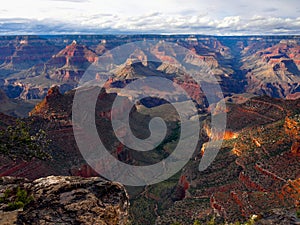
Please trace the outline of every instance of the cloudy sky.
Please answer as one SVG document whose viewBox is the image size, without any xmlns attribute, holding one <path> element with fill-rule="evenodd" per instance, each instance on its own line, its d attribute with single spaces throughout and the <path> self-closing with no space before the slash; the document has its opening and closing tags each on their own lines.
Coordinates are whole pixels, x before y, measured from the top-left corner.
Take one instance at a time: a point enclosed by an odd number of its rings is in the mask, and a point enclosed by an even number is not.
<svg viewBox="0 0 300 225">
<path fill-rule="evenodd" d="M 300 0 L 148 0 L 61 0 L 9 0 L 2 2 L 0 10 L 0 34 L 47 34 L 70 33 L 101 34 L 130 33 L 152 33 L 175 34 L 189 33 L 218 35 L 265 34 L 300 34 Z"/>
</svg>

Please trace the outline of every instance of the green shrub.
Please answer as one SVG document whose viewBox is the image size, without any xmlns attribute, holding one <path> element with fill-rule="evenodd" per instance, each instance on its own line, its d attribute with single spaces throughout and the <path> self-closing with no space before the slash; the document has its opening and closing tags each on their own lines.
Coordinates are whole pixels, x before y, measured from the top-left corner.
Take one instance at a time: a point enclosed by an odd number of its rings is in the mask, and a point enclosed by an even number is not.
<svg viewBox="0 0 300 225">
<path fill-rule="evenodd" d="M 300 220 L 300 209 L 296 211 L 296 215 L 298 219 L 299 218 Z"/>
<path fill-rule="evenodd" d="M 0 154 L 4 154 L 9 157 L 13 159 L 20 157 L 26 160 L 33 158 L 33 157 L 41 159 L 47 159 L 52 157 L 45 151 L 49 148 L 50 141 L 51 140 L 47 139 L 45 131 L 41 130 L 41 129 L 36 132 L 30 130 L 28 125 L 24 122 L 20 120 L 17 120 L 14 126 L 9 126 L 4 130 L 0 130 L 0 137 L 1 135 L 0 144 Z"/>
<path fill-rule="evenodd" d="M 4 196 L 2 197 L 0 197 L 0 203 L 4 203 L 5 201 L 9 196 L 11 192 L 10 188 L 9 190 L 8 188 L 6 191 L 5 189 Z"/>
<path fill-rule="evenodd" d="M 1 196 L 0 202 L 3 203 L 7 204 L 6 210 L 8 211 L 12 211 L 14 210 L 23 208 L 32 201 L 33 201 L 33 196 L 31 195 L 29 196 L 26 190 L 24 190 L 19 187 L 18 187 L 14 193 L 12 190 L 8 189 L 4 192 L 4 196 L 2 198 Z"/>
<path fill-rule="evenodd" d="M 216 224 L 215 221 L 215 217 L 210 218 L 212 219 L 206 224 L 209 225 L 215 225 Z"/>
<path fill-rule="evenodd" d="M 12 211 L 18 209 L 24 208 L 24 206 L 25 206 L 23 202 L 18 201 L 16 202 L 12 202 L 8 203 L 7 211 L 8 209 L 8 211 Z"/>
<path fill-rule="evenodd" d="M 23 205 L 26 205 L 30 203 L 33 200 L 33 196 L 28 196 L 28 194 L 26 190 L 19 189 L 21 188 L 19 187 L 18 187 L 16 195 L 17 196 L 16 200 L 17 202 L 21 202 L 25 204 Z"/>
<path fill-rule="evenodd" d="M 201 223 L 197 220 L 195 220 L 193 224 L 194 225 L 201 225 Z"/>
</svg>

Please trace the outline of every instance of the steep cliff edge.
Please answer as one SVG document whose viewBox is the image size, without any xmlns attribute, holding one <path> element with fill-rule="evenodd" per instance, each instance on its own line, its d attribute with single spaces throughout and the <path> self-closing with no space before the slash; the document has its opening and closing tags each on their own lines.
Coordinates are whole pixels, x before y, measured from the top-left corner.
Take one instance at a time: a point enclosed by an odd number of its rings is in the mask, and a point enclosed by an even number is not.
<svg viewBox="0 0 300 225">
<path fill-rule="evenodd" d="M 128 215 L 129 202 L 127 192 L 121 184 L 104 180 L 100 178 L 85 178 L 75 177 L 49 176 L 49 177 L 37 179 L 32 182 L 22 178 L 4 177 L 0 177 L 0 195 L 2 200 L 0 203 L 0 224 L 29 224 L 33 225 L 44 224 L 86 224 L 121 225 L 126 224 Z M 31 200 L 27 203 L 23 209 L 16 211 L 8 211 L 8 206 L 7 201 L 12 202 L 17 201 L 19 190 L 27 193 Z"/>
</svg>

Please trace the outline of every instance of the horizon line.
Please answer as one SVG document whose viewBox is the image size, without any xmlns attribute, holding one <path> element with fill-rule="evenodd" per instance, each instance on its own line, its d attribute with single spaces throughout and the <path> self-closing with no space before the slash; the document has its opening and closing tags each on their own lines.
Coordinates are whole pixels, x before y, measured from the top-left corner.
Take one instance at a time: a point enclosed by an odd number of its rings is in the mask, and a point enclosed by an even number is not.
<svg viewBox="0 0 300 225">
<path fill-rule="evenodd" d="M 124 35 L 129 36 L 133 36 L 137 35 L 144 36 L 196 36 L 217 37 L 258 37 L 279 36 L 299 36 L 300 38 L 300 33 L 298 34 L 223 34 L 225 35 L 219 34 L 206 34 L 186 33 L 104 33 L 100 34 L 96 33 L 58 33 L 56 34 L 52 33 L 46 34 L 48 33 L 37 34 L 39 33 L 33 34 L 35 33 L 29 34 L 31 33 L 25 34 L 27 33 L 23 34 L 0 34 L 0 37 L 15 36 L 81 36 L 79 35 L 88 36 L 120 36 Z"/>
</svg>

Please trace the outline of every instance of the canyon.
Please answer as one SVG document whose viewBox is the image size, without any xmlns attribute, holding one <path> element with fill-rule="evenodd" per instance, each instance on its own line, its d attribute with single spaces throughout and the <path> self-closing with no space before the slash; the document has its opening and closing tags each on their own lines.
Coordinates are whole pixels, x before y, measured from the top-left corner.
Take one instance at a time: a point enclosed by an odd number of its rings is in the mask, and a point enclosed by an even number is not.
<svg viewBox="0 0 300 225">
<path fill-rule="evenodd" d="M 82 196 L 83 202 L 94 190 L 88 188 L 87 184 L 105 183 L 101 186 L 118 189 L 112 200 L 122 201 L 123 210 L 110 218 L 127 218 L 133 224 L 171 224 L 176 222 L 187 225 L 197 220 L 204 224 L 213 219 L 218 223 L 244 222 L 254 215 L 259 217 L 258 223 L 272 220 L 274 224 L 299 224 L 296 212 L 300 207 L 300 119 L 300 88 L 300 53 L 299 36 L 212 37 L 197 35 L 119 35 L 90 35 L 60 35 L 56 36 L 20 36 L 0 37 L 0 130 L 5 131 L 17 126 L 20 120 L 24 123 L 32 136 L 42 129 L 50 143 L 46 151 L 50 158 L 44 159 L 37 156 L 28 160 L 21 154 L 11 155 L 0 151 L 0 185 L 17 185 L 13 182 L 25 183 L 34 194 L 36 185 L 44 179 L 59 179 L 73 183 L 74 193 L 78 191 L 74 185 L 81 182 L 90 193 Z M 198 144 L 193 155 L 184 168 L 170 178 L 160 183 L 143 187 L 126 186 L 126 194 L 121 186 L 102 180 L 101 171 L 107 169 L 101 164 L 90 166 L 82 156 L 75 139 L 72 108 L 75 94 L 81 91 L 88 96 L 87 101 L 92 98 L 98 83 L 105 80 L 97 93 L 94 114 L 98 135 L 105 144 L 110 154 L 120 161 L 130 165 L 139 166 L 154 164 L 169 156 L 177 145 L 180 134 L 180 117 L 170 102 L 158 97 L 144 98 L 133 106 L 129 114 L 131 131 L 137 138 L 146 139 L 149 135 L 149 121 L 155 117 L 162 117 L 167 125 L 166 136 L 162 143 L 149 152 L 139 152 L 129 148 L 119 141 L 112 126 L 111 115 L 121 116 L 128 106 L 134 95 L 148 92 L 168 98 L 175 102 L 189 121 L 199 120 L 200 130 Z M 189 66 L 195 70 L 201 70 L 203 64 L 207 67 L 221 87 L 221 92 L 216 92 L 213 102 L 209 102 L 199 83 L 183 69 Z M 149 77 L 163 78 L 173 82 L 172 92 L 168 93 L 159 84 L 130 92 L 121 91 L 138 80 Z M 205 170 L 200 172 L 198 166 L 213 135 L 218 140 L 224 140 L 215 161 Z M 131 49 L 120 63 L 119 57 L 113 49 L 135 41 L 146 40 L 155 41 L 145 49 Z M 219 99 L 224 96 L 227 126 L 224 134 L 214 134 L 211 122 L 212 112 L 217 118 L 225 112 Z M 27 224 L 40 224 L 28 215 L 33 212 L 44 216 L 42 204 L 27 208 L 15 218 Z M 86 87 L 81 79 L 94 68 L 98 69 L 95 74 L 91 73 Z M 180 52 L 176 47 L 170 47 L 163 42 L 169 42 L 189 50 Z M 116 98 L 122 98 L 122 103 L 117 108 L 111 109 Z M 187 107 L 188 99 L 194 103 L 197 112 Z M 53 221 L 68 217 L 64 210 L 61 217 L 50 217 Z M 107 67 L 101 70 L 96 66 L 100 59 Z M 77 217 L 89 220 L 98 219 L 95 215 L 89 218 L 82 214 Z M 72 203 L 71 195 L 64 189 L 60 196 L 67 196 Z M 178 87 L 183 88 L 190 98 L 183 96 Z M 119 129 L 118 133 L 124 136 L 130 131 Z M 8 177 L 21 177 L 19 181 L 10 181 Z M 211 88 L 209 81 L 204 79 L 203 84 Z M 82 137 L 89 139 L 88 134 L 82 133 Z M 99 207 L 100 211 L 112 209 Z M 53 197 L 53 204 L 59 200 Z M 109 76 L 102 71 L 108 71 Z M 42 201 L 41 196 L 35 196 Z M 115 207 L 115 202 L 109 202 Z M 106 196 L 104 201 L 111 198 Z"/>
<path fill-rule="evenodd" d="M 275 97 L 288 98 L 295 95 L 299 90 L 299 36 L 249 37 L 216 37 L 175 35 L 171 36 L 153 35 L 145 36 L 141 35 L 125 36 L 67 36 L 13 36 L 0 38 L 0 76 L 0 86 L 6 93 L 9 98 L 16 98 L 25 100 L 32 99 L 42 99 L 52 85 L 59 85 L 62 92 L 70 90 L 77 86 L 80 79 L 89 66 L 101 56 L 105 57 L 114 63 L 117 57 L 109 54 L 112 49 L 133 42 L 146 40 L 155 41 L 165 41 L 179 45 L 190 50 L 194 55 L 188 54 L 184 56 L 187 63 L 192 64 L 202 61 L 206 64 L 219 82 L 225 95 L 244 92 Z M 167 64 L 157 65 L 153 62 L 146 65 L 135 63 L 141 60 L 157 59 L 159 61 L 166 61 L 172 58 L 170 54 L 177 49 L 166 49 L 164 53 L 158 45 L 151 47 L 150 52 L 134 51 L 131 57 L 131 62 L 125 68 L 116 70 L 116 78 L 131 78 L 140 73 L 157 74 L 163 72 L 167 74 L 173 74 L 180 71 Z"/>
</svg>

